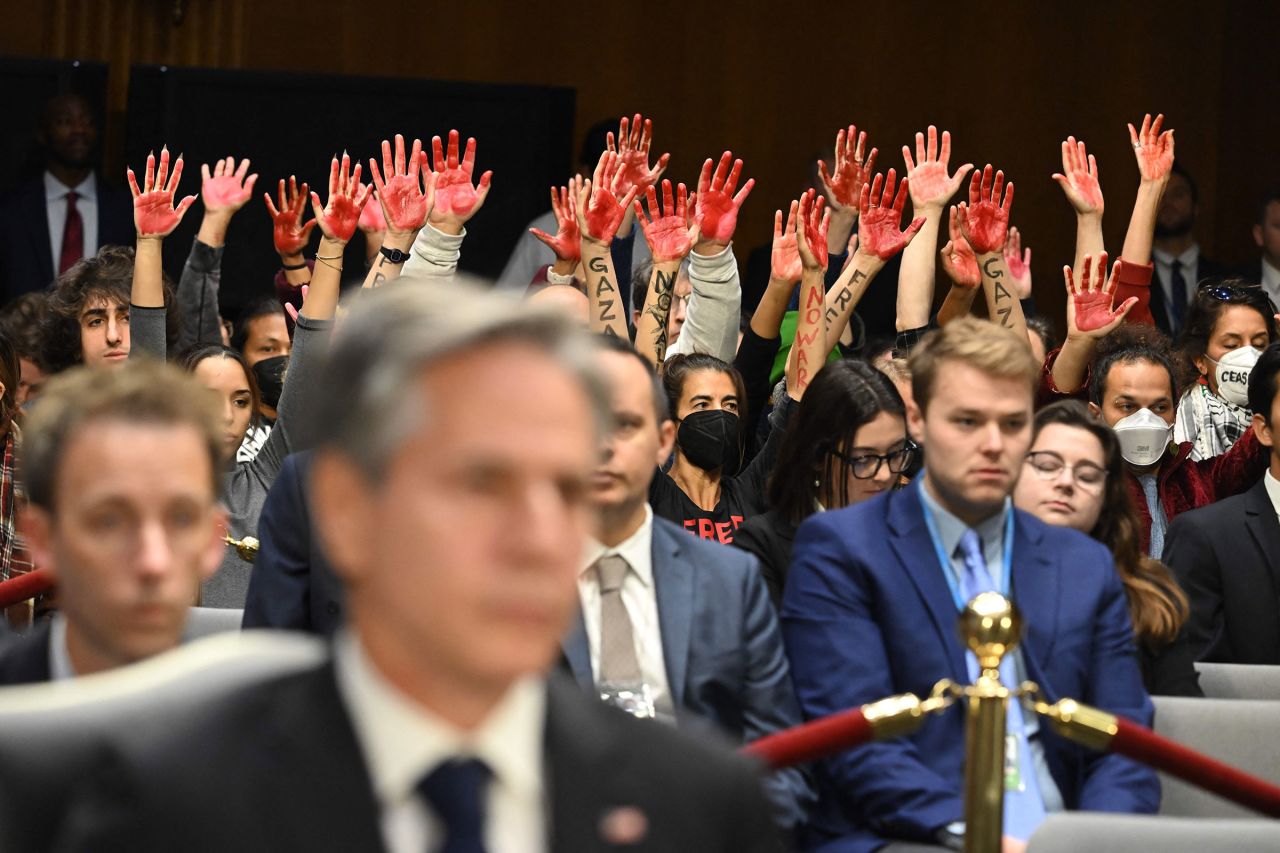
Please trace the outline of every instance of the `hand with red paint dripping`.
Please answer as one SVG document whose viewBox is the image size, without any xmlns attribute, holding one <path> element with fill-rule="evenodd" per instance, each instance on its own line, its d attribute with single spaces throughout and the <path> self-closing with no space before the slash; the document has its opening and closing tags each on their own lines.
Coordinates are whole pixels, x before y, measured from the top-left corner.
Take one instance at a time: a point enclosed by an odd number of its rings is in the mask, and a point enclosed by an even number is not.
<svg viewBox="0 0 1280 853">
<path fill-rule="evenodd" d="M 550 187 L 552 209 L 557 223 L 557 231 L 554 236 L 535 228 L 529 229 L 532 234 L 551 249 L 559 261 L 571 262 L 575 265 L 581 258 L 581 245 L 576 206 L 576 194 L 578 190 L 577 177 L 570 179 L 569 187 Z"/>
<path fill-rule="evenodd" d="M 827 235 L 829 224 L 829 212 L 824 211 L 825 197 L 817 196 L 815 190 L 810 189 L 800 199 L 794 231 L 797 250 L 803 270 L 826 270 L 828 265 L 828 256 Z"/>
<path fill-rule="evenodd" d="M 937 128 L 931 124 L 928 128 L 927 145 L 925 135 L 919 132 L 915 135 L 916 152 L 914 160 L 909 147 L 903 146 L 902 151 L 906 168 L 904 184 L 909 181 L 911 199 L 914 213 L 925 213 L 930 210 L 941 211 L 960 187 L 965 177 L 974 166 L 970 162 L 960 166 L 954 174 L 949 176 L 947 172 L 951 151 L 951 139 L 949 131 L 942 132 L 940 150 Z"/>
<path fill-rule="evenodd" d="M 1077 214 L 1101 216 L 1104 211 L 1104 199 L 1100 186 L 1096 159 L 1087 153 L 1085 143 L 1070 136 L 1062 145 L 1062 173 L 1053 173 L 1052 178 L 1060 185 Z"/>
<path fill-rule="evenodd" d="M 878 150 L 874 147 L 864 156 L 867 134 L 863 132 L 859 134 L 855 125 L 849 125 L 847 129 L 841 129 L 837 132 L 834 151 L 834 174 L 828 172 L 826 163 L 821 159 L 817 163 L 820 178 L 829 209 L 833 212 L 847 211 L 856 216 L 858 212 L 862 189 L 871 179 Z"/>
<path fill-rule="evenodd" d="M 301 222 L 305 209 L 306 200 L 309 196 L 308 185 L 304 182 L 299 189 L 295 176 L 290 176 L 286 193 L 286 180 L 280 179 L 278 188 L 279 204 L 275 203 L 269 193 L 264 193 L 265 202 L 273 222 L 273 238 L 276 251 L 282 258 L 300 258 L 307 244 L 311 230 L 316 226 L 316 220 L 312 219 L 303 224 Z"/>
<path fill-rule="evenodd" d="M 459 134 L 457 130 L 449 130 L 447 153 L 439 136 L 432 139 L 434 167 L 434 204 L 430 209 L 428 220 L 432 226 L 446 233 L 457 235 L 461 233 L 464 225 L 482 207 L 490 189 L 492 171 L 485 171 L 474 186 L 472 182 L 475 165 L 476 140 L 468 137 L 464 153 L 459 159 Z M 427 156 L 424 151 L 421 156 L 424 169 L 432 169 L 427 163 Z"/>
<path fill-rule="evenodd" d="M 971 178 L 968 204 L 963 203 L 958 207 L 956 216 L 961 232 L 975 252 L 979 255 L 1002 252 L 1007 239 L 1009 216 L 1015 187 L 1010 181 L 1006 188 L 1003 171 L 996 171 L 993 178 L 993 167 L 988 163 L 981 173 L 975 172 Z"/>
<path fill-rule="evenodd" d="M 350 156 L 345 151 L 340 159 L 333 157 L 329 182 L 329 198 L 323 208 L 315 191 L 310 194 L 315 218 L 324 237 L 331 241 L 344 244 L 350 240 L 356 229 L 361 212 L 370 197 L 372 187 L 360 184 L 361 166 L 356 164 L 352 173 Z"/>
<path fill-rule="evenodd" d="M 1157 115 L 1153 121 L 1150 114 L 1146 114 L 1140 130 L 1136 129 L 1133 124 L 1128 124 L 1131 142 L 1143 182 L 1163 182 L 1168 180 L 1174 161 L 1174 145 L 1173 130 L 1162 130 L 1164 118 L 1163 114 Z"/>
<path fill-rule="evenodd" d="M 981 274 L 974 251 L 961 232 L 958 222 L 957 207 L 952 205 L 949 212 L 948 230 L 949 240 L 941 250 L 941 262 L 945 273 L 957 287 L 976 288 L 981 285 Z"/>
<path fill-rule="evenodd" d="M 774 227 L 771 254 L 771 277 L 776 281 L 794 284 L 800 280 L 804 269 L 798 250 L 797 235 L 797 225 L 799 202 L 792 200 L 784 228 L 782 210 L 775 211 Z"/>
<path fill-rule="evenodd" d="M 606 138 L 606 150 L 618 155 L 618 184 L 613 190 L 622 197 L 633 190 L 638 198 L 646 189 L 655 185 L 667 167 L 670 157 L 669 153 L 664 153 L 653 167 L 648 166 L 652 140 L 652 121 L 637 113 L 630 122 L 626 116 L 621 118 L 617 139 L 611 131 Z"/>
<path fill-rule="evenodd" d="M 1029 247 L 1023 250 L 1019 230 L 1015 227 L 1010 227 L 1008 237 L 1003 253 L 1019 300 L 1030 298 L 1032 290 L 1032 282 L 1030 266 L 1031 260 L 1031 251 Z"/>
<path fill-rule="evenodd" d="M 691 250 L 699 232 L 699 225 L 695 222 L 690 225 L 687 209 L 687 191 L 684 183 L 679 183 L 674 200 L 670 180 L 662 180 L 663 197 L 660 209 L 657 194 L 651 185 L 646 191 L 649 213 L 647 218 L 639 199 L 633 202 L 634 210 L 655 264 L 682 261 Z"/>
<path fill-rule="evenodd" d="M 181 221 L 186 211 L 196 199 L 194 195 L 183 198 L 175 207 L 174 198 L 183 169 L 183 158 L 179 154 L 174 163 L 172 173 L 169 172 L 169 153 L 166 146 L 161 152 L 158 173 L 154 153 L 148 155 L 143 187 L 140 189 L 132 169 L 127 170 L 127 177 L 133 195 L 134 217 L 138 239 L 162 239 L 173 231 Z"/>
<path fill-rule="evenodd" d="M 1137 297 L 1131 297 L 1116 309 L 1112 309 L 1113 297 L 1117 282 L 1117 271 L 1113 268 L 1109 281 L 1105 283 L 1108 256 L 1102 252 L 1096 259 L 1086 254 L 1078 282 L 1073 277 L 1071 266 L 1063 266 L 1064 278 L 1068 296 L 1067 305 L 1067 321 L 1068 337 L 1074 339 L 1085 338 L 1097 341 L 1114 331 L 1123 321 L 1137 301 Z"/>
<path fill-rule="evenodd" d="M 925 222 L 925 217 L 915 218 L 905 230 L 900 228 L 910 183 L 904 178 L 895 195 L 896 171 L 891 168 L 886 176 L 877 173 L 871 186 L 862 186 L 858 230 L 858 251 L 886 261 L 903 250 L 912 240 Z"/>
<path fill-rule="evenodd" d="M 734 160 L 731 151 L 724 151 L 712 174 L 713 161 L 709 158 L 705 161 L 700 174 L 695 201 L 695 217 L 701 231 L 701 237 L 695 249 L 700 255 L 717 254 L 729 245 L 735 231 L 740 208 L 754 186 L 754 179 L 748 179 L 735 194 L 743 164 L 741 159 Z"/>
<path fill-rule="evenodd" d="M 613 152 L 605 151 L 598 163 L 592 179 L 583 181 L 576 197 L 576 207 L 579 229 L 582 240 L 605 246 L 611 243 L 625 214 L 635 197 L 637 190 L 633 187 L 624 193 L 620 192 L 622 181 L 620 173 L 621 164 L 618 155 Z"/>
<path fill-rule="evenodd" d="M 395 134 L 394 153 L 388 139 L 382 142 L 382 171 L 372 157 L 369 162 L 371 178 L 376 189 L 377 204 L 366 205 L 366 211 L 371 209 L 381 213 L 385 229 L 391 236 L 410 237 L 422 228 L 433 205 L 438 174 L 429 170 L 422 170 L 422 143 L 414 138 L 410 154 L 406 156 L 404 136 Z"/>
</svg>

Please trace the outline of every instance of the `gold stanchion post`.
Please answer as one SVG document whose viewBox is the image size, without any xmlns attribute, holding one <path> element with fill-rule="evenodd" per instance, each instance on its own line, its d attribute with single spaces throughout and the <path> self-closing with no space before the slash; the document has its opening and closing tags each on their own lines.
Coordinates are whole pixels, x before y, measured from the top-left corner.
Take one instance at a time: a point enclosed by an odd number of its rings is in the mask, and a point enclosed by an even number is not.
<svg viewBox="0 0 1280 853">
<path fill-rule="evenodd" d="M 964 847 L 965 853 L 1000 853 L 1002 842 L 1006 714 L 1010 691 L 1001 684 L 999 670 L 1002 659 L 1019 643 L 1022 630 L 1021 617 L 1013 603 L 998 592 L 986 592 L 973 598 L 962 613 L 959 625 L 960 637 L 977 658 L 981 672 L 975 684 L 963 690 L 967 703 L 965 785 L 965 817 L 966 823 Z"/>
</svg>

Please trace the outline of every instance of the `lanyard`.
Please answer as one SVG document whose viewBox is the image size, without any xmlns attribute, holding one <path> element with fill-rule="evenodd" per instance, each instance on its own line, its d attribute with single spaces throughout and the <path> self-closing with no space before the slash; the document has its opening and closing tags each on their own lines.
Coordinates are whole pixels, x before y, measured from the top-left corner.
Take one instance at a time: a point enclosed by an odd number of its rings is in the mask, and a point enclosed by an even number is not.
<svg viewBox="0 0 1280 853">
<path fill-rule="evenodd" d="M 934 549 L 958 611 L 962 611 L 967 603 L 962 597 L 957 574 L 950 558 L 944 551 L 940 535 L 932 512 L 923 495 L 920 495 L 921 504 Z M 999 591 L 1009 596 L 1010 586 L 1012 549 L 1014 532 L 1014 509 L 1006 503 L 1005 509 L 1006 515 L 1003 549 L 1003 563 Z"/>
</svg>

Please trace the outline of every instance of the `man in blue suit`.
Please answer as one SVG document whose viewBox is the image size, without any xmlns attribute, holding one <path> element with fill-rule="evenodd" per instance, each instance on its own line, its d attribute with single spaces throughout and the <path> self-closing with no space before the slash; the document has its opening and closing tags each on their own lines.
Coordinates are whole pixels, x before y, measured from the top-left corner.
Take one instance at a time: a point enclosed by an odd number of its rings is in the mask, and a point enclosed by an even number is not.
<svg viewBox="0 0 1280 853">
<path fill-rule="evenodd" d="M 614 426 L 592 481 L 592 498 L 601 515 L 600 541 L 591 543 L 578 579 L 582 609 L 579 623 L 563 642 L 564 660 L 582 687 L 642 716 L 652 716 L 683 728 L 712 728 L 739 745 L 800 723 L 800 714 L 789 673 L 778 622 L 756 559 L 745 553 L 693 537 L 677 525 L 655 517 L 647 502 L 650 480 L 672 449 L 675 428 L 668 416 L 665 396 L 646 361 L 623 340 L 602 338 L 599 366 L 611 385 Z M 766 782 L 779 824 L 793 832 L 803 824 L 812 795 L 802 772 L 791 769 L 774 773 Z"/>
<path fill-rule="evenodd" d="M 1125 598 L 1108 550 L 1075 530 L 1048 526 L 1011 506 L 1009 496 L 1030 447 L 1034 392 L 1039 372 L 1024 338 L 988 322 L 968 319 L 950 324 L 924 341 L 911 356 L 915 404 L 908 405 L 908 427 L 925 449 L 925 472 L 909 487 L 845 509 L 813 515 L 800 529 L 782 608 L 783 633 L 802 710 L 812 719 L 906 690 L 924 696 L 940 678 L 971 684 L 974 668 L 956 632 L 958 610 L 973 594 L 994 589 L 1012 597 L 1023 614 L 1027 635 L 1001 671 L 1006 685 L 1028 678 L 1038 683 L 1049 701 L 1068 696 L 1150 726 L 1153 708 L 1141 680 Z M 908 737 L 831 755 L 818 769 L 819 800 L 808 848 L 823 851 L 874 851 L 891 841 L 932 842 L 959 849 L 963 842 L 964 711 L 958 704 Z M 1021 702 L 1010 706 L 1005 815 L 1005 851 L 1020 850 L 1045 814 L 1065 809 L 1152 813 L 1159 805 L 1159 784 L 1153 772 L 1121 757 L 1090 752 L 1055 735 Z"/>
</svg>

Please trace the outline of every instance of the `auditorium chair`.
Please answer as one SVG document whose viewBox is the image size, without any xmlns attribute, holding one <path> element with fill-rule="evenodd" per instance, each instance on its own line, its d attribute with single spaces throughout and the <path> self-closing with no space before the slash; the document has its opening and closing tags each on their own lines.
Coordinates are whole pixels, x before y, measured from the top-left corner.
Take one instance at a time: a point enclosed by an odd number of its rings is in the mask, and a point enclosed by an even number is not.
<svg viewBox="0 0 1280 853">
<path fill-rule="evenodd" d="M 1199 683 L 1207 698 L 1226 699 L 1280 700 L 1280 666 L 1200 662 L 1195 665 L 1199 675 Z"/>
<path fill-rule="evenodd" d="M 1120 815 L 1099 813 L 1070 812 L 1051 815 L 1029 840 L 1027 853 L 1132 853 L 1136 851 L 1159 851 L 1163 853 L 1237 853 L 1244 851 L 1280 850 L 1280 822 L 1258 818 L 1253 820 L 1197 819 L 1157 816 Z"/>
<path fill-rule="evenodd" d="M 190 607 L 188 613 L 188 619 L 182 637 L 184 643 L 216 634 L 227 632 L 239 632 L 243 618 L 243 609 L 232 609 L 197 607 Z"/>
</svg>

